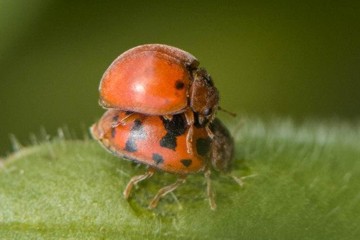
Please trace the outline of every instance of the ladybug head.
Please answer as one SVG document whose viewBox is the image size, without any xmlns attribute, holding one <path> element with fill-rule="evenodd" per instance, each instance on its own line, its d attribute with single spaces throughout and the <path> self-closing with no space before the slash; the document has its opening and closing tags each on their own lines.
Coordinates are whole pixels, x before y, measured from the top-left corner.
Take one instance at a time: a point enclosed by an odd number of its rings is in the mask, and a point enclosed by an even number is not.
<svg viewBox="0 0 360 240">
<path fill-rule="evenodd" d="M 190 106 L 195 113 L 199 116 L 199 123 L 202 124 L 206 122 L 210 122 L 214 119 L 216 111 L 217 111 L 219 103 L 219 95 L 218 91 L 214 85 L 212 80 L 210 76 L 205 69 L 199 69 L 193 71 L 193 82 L 190 88 Z"/>
</svg>

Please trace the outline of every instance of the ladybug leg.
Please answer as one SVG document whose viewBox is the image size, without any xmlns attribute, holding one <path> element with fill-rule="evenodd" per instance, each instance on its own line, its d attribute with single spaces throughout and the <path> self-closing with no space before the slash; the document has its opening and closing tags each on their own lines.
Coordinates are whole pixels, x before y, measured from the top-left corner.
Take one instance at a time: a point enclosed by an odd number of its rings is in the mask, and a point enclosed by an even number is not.
<svg viewBox="0 0 360 240">
<path fill-rule="evenodd" d="M 100 119 L 97 123 L 93 124 L 90 129 L 91 134 L 94 139 L 99 140 L 101 141 L 104 137 L 105 133 L 111 131 L 113 121 L 111 119 L 118 116 L 119 112 L 118 110 L 113 109 L 109 109 Z"/>
<path fill-rule="evenodd" d="M 125 199 L 128 199 L 130 195 L 131 191 L 133 187 L 133 186 L 142 181 L 149 178 L 154 175 L 155 169 L 153 168 L 149 168 L 144 174 L 135 176 L 131 178 L 126 187 L 123 193 Z"/>
<path fill-rule="evenodd" d="M 184 175 L 182 176 L 180 176 L 175 183 L 171 184 L 160 189 L 153 199 L 152 200 L 149 205 L 149 208 L 152 209 L 156 208 L 160 199 L 167 194 L 173 191 L 179 186 L 185 182 L 186 176 Z"/>
<path fill-rule="evenodd" d="M 126 125 L 126 123 L 130 121 L 131 119 L 132 121 L 132 117 L 134 113 L 130 113 L 126 115 L 126 116 L 119 120 L 114 121 L 111 125 L 112 128 L 115 128 L 119 126 L 120 125 Z"/>
<path fill-rule="evenodd" d="M 214 138 L 214 134 L 209 127 L 208 123 L 205 127 L 205 128 L 207 132 L 209 137 L 212 139 Z"/>
<path fill-rule="evenodd" d="M 166 120 L 171 121 L 173 119 L 173 115 L 165 115 L 162 117 Z"/>
<path fill-rule="evenodd" d="M 192 143 L 193 129 L 193 125 L 190 125 L 189 128 L 189 130 L 186 137 L 187 152 L 190 154 L 193 154 L 192 147 Z"/>
<path fill-rule="evenodd" d="M 193 131 L 194 119 L 194 113 L 190 110 L 189 110 L 185 112 L 185 116 L 187 123 L 187 124 L 189 127 L 189 129 L 186 138 L 187 151 L 190 155 L 191 154 L 193 153 L 192 148 Z"/>
<path fill-rule="evenodd" d="M 209 169 L 207 169 L 204 174 L 207 184 L 207 189 L 206 187 L 207 194 L 209 201 L 210 208 L 213 210 L 215 210 L 217 206 L 216 205 L 214 193 L 212 190 L 211 183 L 211 177 L 210 179 L 211 174 L 211 170 Z"/>
<path fill-rule="evenodd" d="M 242 187 L 245 185 L 244 179 L 251 178 L 257 176 L 257 174 L 250 174 L 252 175 L 242 176 L 244 177 L 239 177 L 234 175 L 230 175 L 239 186 Z"/>
</svg>

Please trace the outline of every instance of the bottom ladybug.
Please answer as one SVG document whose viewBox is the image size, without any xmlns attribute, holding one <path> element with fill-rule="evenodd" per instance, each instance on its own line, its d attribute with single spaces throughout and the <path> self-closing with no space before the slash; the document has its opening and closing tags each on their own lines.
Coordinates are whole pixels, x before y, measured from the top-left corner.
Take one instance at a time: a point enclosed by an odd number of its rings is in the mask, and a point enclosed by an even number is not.
<svg viewBox="0 0 360 240">
<path fill-rule="evenodd" d="M 207 183 L 207 194 L 209 198 L 210 208 L 215 209 L 216 205 L 211 187 L 210 171 L 211 165 L 215 169 L 222 172 L 228 172 L 230 171 L 234 148 L 233 140 L 225 126 L 217 118 L 211 123 L 210 128 L 214 135 L 212 139 L 208 136 L 208 131 L 203 127 L 194 127 L 192 146 L 194 150 L 191 154 L 187 152 L 187 137 L 188 128 L 186 120 L 183 114 L 174 115 L 171 119 L 158 116 L 150 116 L 110 109 L 102 117 L 99 121 L 92 126 L 90 130 L 93 137 L 100 142 L 101 145 L 117 156 L 142 164 L 148 165 L 148 170 L 144 174 L 132 177 L 124 191 L 124 197 L 128 199 L 134 185 L 150 177 L 158 170 L 160 170 L 178 175 L 178 178 L 176 182 L 160 189 L 150 203 L 149 208 L 155 208 L 162 197 L 174 190 L 185 181 L 186 176 L 191 173 L 204 172 Z M 127 118 L 125 126 L 117 124 L 119 120 Z"/>
</svg>

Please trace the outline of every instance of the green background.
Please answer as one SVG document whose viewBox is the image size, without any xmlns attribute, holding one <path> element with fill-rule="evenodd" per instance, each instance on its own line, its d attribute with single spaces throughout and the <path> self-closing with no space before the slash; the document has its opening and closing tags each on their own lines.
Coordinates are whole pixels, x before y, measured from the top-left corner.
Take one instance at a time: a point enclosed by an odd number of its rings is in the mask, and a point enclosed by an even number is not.
<svg viewBox="0 0 360 240">
<path fill-rule="evenodd" d="M 99 80 L 107 67 L 117 55 L 134 46 L 146 43 L 164 43 L 184 49 L 196 56 L 212 75 L 221 94 L 221 107 L 246 115 L 267 116 L 271 115 L 290 116 L 299 120 L 309 117 L 354 119 L 359 116 L 360 64 L 360 1 L 263 1 L 100 1 L 0 0 L 0 156 L 10 151 L 9 133 L 13 133 L 24 144 L 30 143 L 29 134 L 43 127 L 51 134 L 55 134 L 57 128 L 66 125 L 79 135 L 104 112 L 97 104 Z"/>
</svg>

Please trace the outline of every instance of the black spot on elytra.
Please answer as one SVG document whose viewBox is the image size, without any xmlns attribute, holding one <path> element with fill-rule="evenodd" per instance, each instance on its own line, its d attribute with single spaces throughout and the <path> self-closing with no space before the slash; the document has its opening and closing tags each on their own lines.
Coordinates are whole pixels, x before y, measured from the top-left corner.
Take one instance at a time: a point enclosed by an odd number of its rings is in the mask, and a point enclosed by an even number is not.
<svg viewBox="0 0 360 240">
<path fill-rule="evenodd" d="M 156 164 L 157 165 L 163 163 L 164 160 L 162 156 L 159 154 L 154 153 L 152 157 L 152 158 Z"/>
<path fill-rule="evenodd" d="M 140 139 L 144 139 L 146 137 L 146 133 L 143 128 L 142 123 L 139 119 L 136 119 L 134 122 L 134 126 L 131 128 L 129 137 L 126 142 L 125 149 L 125 150 L 129 152 L 133 152 L 137 151 L 137 148 L 136 141 Z"/>
<path fill-rule="evenodd" d="M 172 119 L 170 120 L 168 120 L 164 118 L 162 118 L 163 122 L 163 124 L 168 133 L 173 134 L 171 135 L 179 136 L 185 133 L 186 129 L 187 126 L 186 121 L 183 116 L 183 114 L 179 114 L 177 115 L 173 115 Z"/>
<path fill-rule="evenodd" d="M 167 133 L 160 141 L 160 146 L 170 149 L 175 150 L 176 146 L 177 146 L 176 137 L 176 136 L 171 135 Z"/>
<path fill-rule="evenodd" d="M 180 115 L 174 115 L 171 120 L 166 119 L 162 117 L 163 124 L 167 132 L 164 137 L 160 140 L 160 146 L 171 149 L 175 151 L 177 145 L 176 138 L 176 137 L 181 135 L 185 133 L 187 125 L 183 115 L 179 114 Z"/>
<path fill-rule="evenodd" d="M 175 88 L 178 90 L 179 90 L 183 89 L 185 85 L 183 81 L 179 80 L 177 80 L 175 84 Z"/>
<path fill-rule="evenodd" d="M 126 151 L 131 152 L 135 152 L 137 151 L 137 147 L 135 141 L 134 141 L 130 138 L 129 138 L 126 143 L 125 148 Z"/>
<path fill-rule="evenodd" d="M 190 159 L 183 159 L 179 161 L 186 167 L 188 167 L 192 164 L 192 160 Z"/>
<path fill-rule="evenodd" d="M 114 138 L 116 134 L 116 128 L 112 128 L 111 131 L 111 137 Z"/>
<path fill-rule="evenodd" d="M 211 142 L 210 138 L 200 138 L 196 140 L 196 145 L 197 153 L 202 156 L 206 156 L 208 153 L 210 149 L 211 143 Z"/>
</svg>

